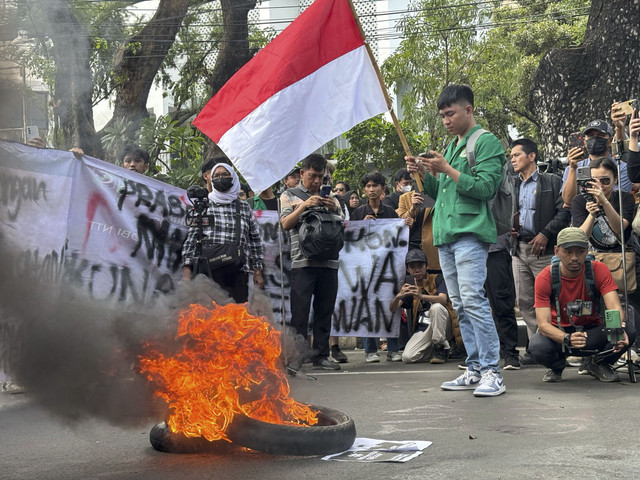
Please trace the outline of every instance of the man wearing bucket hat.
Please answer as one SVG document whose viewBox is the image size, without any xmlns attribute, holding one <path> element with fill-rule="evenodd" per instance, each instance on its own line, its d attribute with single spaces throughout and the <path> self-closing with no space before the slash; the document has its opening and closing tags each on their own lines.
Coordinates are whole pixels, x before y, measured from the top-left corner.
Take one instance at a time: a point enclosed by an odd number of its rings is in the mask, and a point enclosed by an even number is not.
<svg viewBox="0 0 640 480">
<path fill-rule="evenodd" d="M 530 351 L 535 360 L 549 369 L 543 377 L 544 382 L 560 382 L 566 363 L 566 355 L 590 357 L 584 365 L 587 373 L 604 382 L 619 381 L 618 374 L 610 368 L 635 340 L 636 333 L 631 321 L 627 324 L 619 299 L 616 285 L 606 265 L 600 262 L 588 260 L 588 239 L 584 231 L 575 227 L 568 227 L 559 232 L 554 250 L 557 258 L 538 275 L 535 284 L 535 306 L 538 331 L 530 340 Z M 622 332 L 605 332 L 603 322 L 604 310 L 618 311 L 621 319 Z"/>
</svg>

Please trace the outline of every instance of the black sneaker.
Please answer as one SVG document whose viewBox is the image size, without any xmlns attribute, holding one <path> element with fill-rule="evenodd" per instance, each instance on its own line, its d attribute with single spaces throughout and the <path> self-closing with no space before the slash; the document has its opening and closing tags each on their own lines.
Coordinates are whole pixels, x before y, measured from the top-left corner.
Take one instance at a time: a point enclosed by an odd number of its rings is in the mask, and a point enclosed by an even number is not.
<svg viewBox="0 0 640 480">
<path fill-rule="evenodd" d="M 605 363 L 596 363 L 593 359 L 593 357 L 591 357 L 588 362 L 585 366 L 587 373 L 602 382 L 620 382 L 620 379 L 617 373 L 610 366 Z"/>
<path fill-rule="evenodd" d="M 549 369 L 545 374 L 543 377 L 543 382 L 551 383 L 555 383 L 563 381 L 562 380 L 562 371 L 555 371 L 551 369 Z"/>
<path fill-rule="evenodd" d="M 443 344 L 434 345 L 432 351 L 432 356 L 430 360 L 430 364 L 442 364 L 446 362 L 447 358 L 447 353 Z"/>
<path fill-rule="evenodd" d="M 449 359 L 454 360 L 466 359 L 467 355 L 466 349 L 465 348 L 463 344 L 459 344 L 461 345 L 456 344 L 450 349 L 448 357 Z"/>
<path fill-rule="evenodd" d="M 339 364 L 333 361 L 328 359 L 327 357 L 323 357 L 323 358 L 318 360 L 313 363 L 313 370 L 342 370 Z"/>
<path fill-rule="evenodd" d="M 348 362 L 348 358 L 340 349 L 338 345 L 335 345 L 331 347 L 331 356 L 335 362 L 340 363 L 346 363 Z"/>
<path fill-rule="evenodd" d="M 509 355 L 505 356 L 503 369 L 508 370 L 519 370 L 521 367 L 518 355 L 514 355 Z"/>
</svg>

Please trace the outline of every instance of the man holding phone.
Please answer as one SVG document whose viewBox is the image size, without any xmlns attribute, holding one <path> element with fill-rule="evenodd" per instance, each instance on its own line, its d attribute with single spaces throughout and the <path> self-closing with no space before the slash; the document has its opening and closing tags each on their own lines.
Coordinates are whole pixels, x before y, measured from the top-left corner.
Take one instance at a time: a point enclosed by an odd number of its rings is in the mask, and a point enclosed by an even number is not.
<svg viewBox="0 0 640 480">
<path fill-rule="evenodd" d="M 560 290 L 556 297 L 553 291 L 553 265 L 547 266 L 537 277 L 535 283 L 535 308 L 538 331 L 530 340 L 530 352 L 537 361 L 549 369 L 543 377 L 543 382 L 561 382 L 567 356 L 591 356 L 596 351 L 609 353 L 591 357 L 584 367 L 588 373 L 603 382 L 616 382 L 620 380 L 617 374 L 611 367 L 637 338 L 633 322 L 626 323 L 615 283 L 607 266 L 599 261 L 590 261 L 590 272 L 587 272 L 586 258 L 588 253 L 588 238 L 584 231 L 576 227 L 568 227 L 559 232 L 554 250 L 556 256 L 560 258 L 559 271 Z M 619 312 L 623 338 L 610 341 L 603 327 L 604 309 Z M 580 304 L 581 308 L 576 312 L 572 305 Z M 594 278 L 590 289 L 588 278 Z M 558 307 L 561 312 L 558 320 Z"/>
<path fill-rule="evenodd" d="M 497 241 L 497 229 L 488 203 L 495 195 L 501 182 L 505 161 L 504 150 L 499 140 L 488 132 L 480 135 L 474 148 L 476 164 L 473 170 L 467 159 L 467 141 L 474 132 L 481 128 L 476 122 L 474 114 L 474 93 L 468 85 L 452 84 L 444 88 L 436 103 L 445 128 L 454 137 L 443 155 L 434 151 L 429 152 L 432 158 L 405 157 L 408 172 L 419 174 L 423 180 L 424 192 L 436 201 L 433 210 L 433 244 L 438 247 L 440 264 L 452 303 L 458 315 L 461 333 L 467 353 L 467 369 L 457 379 L 440 384 L 443 390 L 473 390 L 475 396 L 485 397 L 502 395 L 506 390 L 499 366 L 499 340 L 488 301 L 483 291 L 486 275 L 486 264 L 489 246 Z"/>
<path fill-rule="evenodd" d="M 320 195 L 328 161 L 320 154 L 312 154 L 302 159 L 300 171 L 301 181 L 298 187 L 285 190 L 281 196 L 281 209 L 280 216 L 282 227 L 290 233 L 291 245 L 291 324 L 306 342 L 308 334 L 309 320 L 312 298 L 314 307 L 313 330 L 313 344 L 314 354 L 312 360 L 315 368 L 325 370 L 340 370 L 340 365 L 329 359 L 329 341 L 331 326 L 331 316 L 333 312 L 338 288 L 338 273 L 339 261 L 335 259 L 319 260 L 305 257 L 300 247 L 299 236 L 302 213 L 311 208 L 324 208 L 342 217 L 342 212 L 338 200 L 330 195 L 324 196 Z M 300 369 L 300 363 L 297 359 L 288 365 L 290 373 L 294 375 Z"/>
<path fill-rule="evenodd" d="M 596 158 L 607 157 L 611 158 L 611 145 L 614 134 L 612 127 L 605 120 L 593 120 L 582 130 L 583 145 L 571 147 L 568 153 L 568 168 L 564 169 L 563 178 L 562 197 L 566 206 L 570 206 L 573 199 L 578 194 L 577 179 L 576 171 L 578 167 L 582 167 L 589 166 L 590 162 Z M 632 186 L 627 173 L 627 167 L 626 163 L 622 163 L 620 167 L 620 180 L 622 191 L 631 192 Z"/>
</svg>

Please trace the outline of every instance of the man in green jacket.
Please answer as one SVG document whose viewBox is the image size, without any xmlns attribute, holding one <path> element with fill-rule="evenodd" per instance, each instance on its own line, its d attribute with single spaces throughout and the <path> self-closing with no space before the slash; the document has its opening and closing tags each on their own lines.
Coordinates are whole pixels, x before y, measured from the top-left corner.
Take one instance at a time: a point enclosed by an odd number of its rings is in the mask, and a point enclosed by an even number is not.
<svg viewBox="0 0 640 480">
<path fill-rule="evenodd" d="M 461 333 L 467 352 L 467 370 L 457 379 L 441 384 L 443 390 L 474 390 L 474 396 L 498 396 L 506 391 L 499 367 L 499 339 L 483 287 L 486 277 L 486 263 L 489 245 L 497 241 L 496 226 L 488 203 L 494 196 L 501 182 L 503 165 L 506 161 L 502 145 L 494 135 L 487 132 L 478 138 L 475 148 L 476 164 L 473 173 L 466 157 L 466 144 L 470 135 L 479 128 L 474 117 L 474 96 L 470 86 L 453 84 L 446 87 L 439 96 L 437 106 L 445 128 L 456 137 L 447 147 L 444 156 L 434 151 L 429 151 L 430 158 L 406 157 L 408 171 L 421 175 L 426 194 L 435 199 L 433 222 L 433 241 L 438 248 L 440 262 L 451 301 L 458 314 Z"/>
</svg>

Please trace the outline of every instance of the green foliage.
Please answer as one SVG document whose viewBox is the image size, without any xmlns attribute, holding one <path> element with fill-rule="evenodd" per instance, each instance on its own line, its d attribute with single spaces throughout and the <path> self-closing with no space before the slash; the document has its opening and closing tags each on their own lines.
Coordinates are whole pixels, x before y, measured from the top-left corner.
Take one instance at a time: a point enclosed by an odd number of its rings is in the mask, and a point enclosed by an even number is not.
<svg viewBox="0 0 640 480">
<path fill-rule="evenodd" d="M 509 138 L 509 127 L 515 127 L 521 135 L 537 137 L 537 120 L 528 107 L 530 85 L 540 60 L 551 48 L 560 48 L 578 45 L 583 39 L 590 0 L 523 0 L 519 2 L 483 2 L 479 10 L 477 4 L 462 0 L 420 0 L 416 5 L 418 13 L 405 19 L 400 26 L 405 39 L 398 50 L 382 65 L 387 84 L 394 84 L 401 97 L 403 118 L 415 129 L 424 129 L 437 141 L 446 136 L 436 111 L 435 103 L 440 92 L 448 83 L 468 83 L 473 87 L 476 99 L 476 114 L 482 124 L 507 142 Z"/>
<path fill-rule="evenodd" d="M 141 127 L 138 133 L 134 136 L 128 134 L 130 122 L 124 120 L 115 122 L 110 126 L 105 128 L 105 134 L 102 139 L 103 148 L 119 152 L 128 144 L 136 144 L 149 153 L 150 163 L 148 174 L 173 185 L 184 188 L 200 182 L 201 178 L 200 171 L 205 140 L 201 134 L 189 125 L 181 126 L 167 115 L 160 117 L 157 121 L 150 117 L 142 121 Z"/>
<path fill-rule="evenodd" d="M 334 176 L 334 182 L 341 180 L 346 181 L 354 188 L 359 187 L 361 178 L 365 173 L 375 170 L 381 171 L 389 183 L 396 170 L 405 166 L 404 158 L 405 154 L 398 134 L 393 124 L 386 121 L 381 115 L 360 123 L 344 135 L 350 144 L 348 148 L 338 150 L 333 156 L 337 161 Z M 416 154 L 424 150 L 429 144 L 429 136 L 425 134 L 418 134 L 409 128 L 407 122 L 400 122 L 412 153 Z"/>
</svg>

